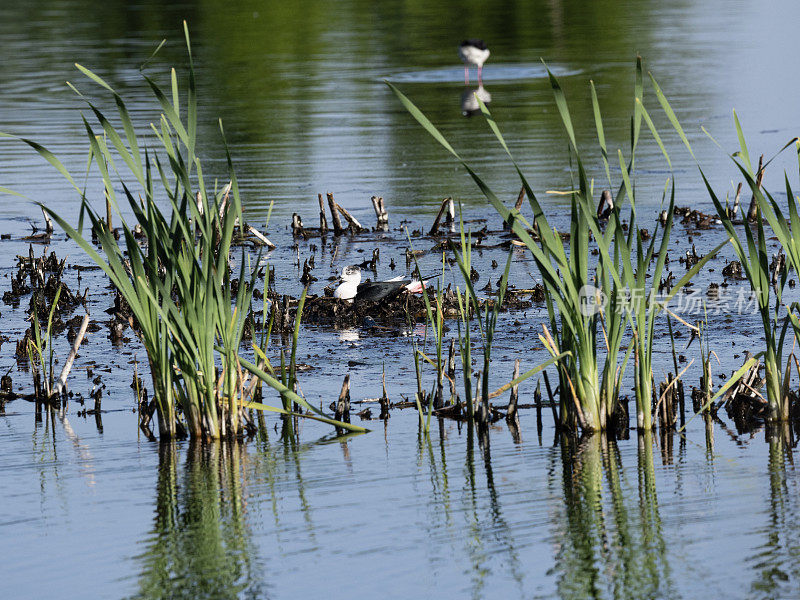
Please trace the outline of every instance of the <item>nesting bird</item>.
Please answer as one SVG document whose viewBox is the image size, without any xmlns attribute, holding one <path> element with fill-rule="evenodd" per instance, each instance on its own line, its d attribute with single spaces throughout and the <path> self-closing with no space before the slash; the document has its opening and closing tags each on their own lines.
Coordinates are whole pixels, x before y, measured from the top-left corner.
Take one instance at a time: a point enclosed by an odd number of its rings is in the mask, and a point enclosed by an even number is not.
<svg viewBox="0 0 800 600">
<path fill-rule="evenodd" d="M 354 299 L 358 291 L 358 287 L 361 282 L 361 271 L 360 266 L 345 266 L 342 272 L 341 283 L 334 289 L 333 296 L 338 299 L 350 300 Z"/>
<path fill-rule="evenodd" d="M 469 85 L 469 66 L 476 66 L 478 71 L 478 83 L 482 86 L 482 66 L 488 58 L 490 53 L 484 41 L 479 39 L 469 39 L 461 42 L 459 46 L 459 55 L 465 66 L 465 85 Z"/>
<path fill-rule="evenodd" d="M 343 267 L 341 282 L 332 293 L 335 298 L 349 301 L 362 300 L 375 302 L 392 297 L 404 291 L 412 293 L 421 293 L 424 284 L 418 279 L 405 279 L 398 277 L 385 281 L 368 282 L 361 283 L 362 278 L 361 269 L 357 264 Z"/>
</svg>

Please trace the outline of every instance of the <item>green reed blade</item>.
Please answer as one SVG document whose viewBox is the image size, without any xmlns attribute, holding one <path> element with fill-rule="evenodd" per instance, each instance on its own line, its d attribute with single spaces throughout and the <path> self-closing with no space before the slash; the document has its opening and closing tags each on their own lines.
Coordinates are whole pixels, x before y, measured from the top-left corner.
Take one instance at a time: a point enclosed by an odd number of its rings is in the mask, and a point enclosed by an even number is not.
<svg viewBox="0 0 800 600">
<path fill-rule="evenodd" d="M 514 386 L 526 380 L 559 361 L 563 358 L 571 354 L 568 352 L 563 352 L 552 357 L 546 361 L 527 371 L 511 381 L 505 384 L 490 394 L 493 398 L 510 389 Z"/>
<path fill-rule="evenodd" d="M 609 186 L 613 186 L 608 159 L 608 155 L 601 112 L 594 82 L 590 80 L 591 96 L 596 129 L 603 162 Z"/>
<path fill-rule="evenodd" d="M 691 155 L 696 161 L 696 158 L 686 135 L 669 102 L 652 74 L 653 73 L 648 73 L 656 93 L 657 98 L 670 122 L 676 131 Z"/>
<path fill-rule="evenodd" d="M 746 143 L 742 128 L 735 110 L 733 112 L 733 116 L 738 139 L 740 146 L 740 150 L 739 154 L 744 162 L 748 172 L 753 173 L 752 165 Z"/>
<path fill-rule="evenodd" d="M 649 129 L 666 160 L 669 166 L 670 170 L 672 170 L 672 164 L 669 155 L 657 130 L 649 114 L 641 102 L 637 97 L 637 105 Z"/>
<path fill-rule="evenodd" d="M 83 197 L 83 193 L 75 182 L 71 175 L 61 162 L 52 152 L 40 144 L 31 140 L 6 133 L 0 131 L 0 137 L 13 139 L 25 143 L 33 149 L 59 172 L 78 192 Z"/>
<path fill-rule="evenodd" d="M 244 402 L 243 407 L 263 411 L 273 412 L 284 415 L 300 417 L 325 423 L 344 429 L 348 430 L 354 433 L 367 433 L 371 430 L 356 425 L 336 420 L 332 418 L 305 413 L 299 413 L 276 407 L 271 406 L 256 402 Z"/>
<path fill-rule="evenodd" d="M 631 145 L 631 149 L 632 161 L 637 147 L 640 133 L 644 95 L 643 78 L 643 71 L 642 56 L 637 56 L 635 71 L 634 98 L 633 135 Z"/>
<path fill-rule="evenodd" d="M 244 368 L 281 394 L 281 396 L 307 409 L 328 420 L 327 422 L 352 431 L 360 431 L 365 432 L 369 430 L 362 427 L 337 421 L 309 403 L 306 399 L 300 396 L 284 385 L 276 379 L 272 377 L 244 358 L 240 357 L 239 360 Z"/>
<path fill-rule="evenodd" d="M 557 79 L 543 61 L 542 61 L 545 66 L 554 95 L 556 104 L 563 123 L 575 153 L 579 153 L 573 126 L 565 95 Z"/>
</svg>

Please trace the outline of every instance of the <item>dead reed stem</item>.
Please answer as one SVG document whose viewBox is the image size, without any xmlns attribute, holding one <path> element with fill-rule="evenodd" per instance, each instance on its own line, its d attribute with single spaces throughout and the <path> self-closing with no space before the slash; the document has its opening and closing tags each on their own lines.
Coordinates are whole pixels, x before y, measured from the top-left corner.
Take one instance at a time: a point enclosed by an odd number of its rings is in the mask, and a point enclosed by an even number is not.
<svg viewBox="0 0 800 600">
<path fill-rule="evenodd" d="M 332 193 L 327 193 L 327 199 L 331 215 L 335 235 L 338 236 L 344 232 L 338 210 L 338 206 L 336 202 Z"/>
<path fill-rule="evenodd" d="M 437 235 L 439 230 L 442 217 L 447 213 L 449 215 L 449 206 L 453 199 L 449 197 L 443 200 L 440 206 L 439 210 L 432 226 L 428 233 L 429 235 L 433 236 Z"/>
<path fill-rule="evenodd" d="M 83 318 L 82 323 L 69 354 L 65 362 L 60 375 L 56 383 L 54 391 L 54 396 L 59 397 L 65 389 L 67 376 L 71 370 L 79 348 L 85 335 L 89 322 L 89 315 L 85 314 Z"/>
<path fill-rule="evenodd" d="M 320 223 L 320 231 L 321 235 L 325 235 L 328 231 L 328 225 L 325 210 L 323 196 L 321 193 L 318 193 L 318 198 L 320 213 L 319 211 Z"/>
</svg>

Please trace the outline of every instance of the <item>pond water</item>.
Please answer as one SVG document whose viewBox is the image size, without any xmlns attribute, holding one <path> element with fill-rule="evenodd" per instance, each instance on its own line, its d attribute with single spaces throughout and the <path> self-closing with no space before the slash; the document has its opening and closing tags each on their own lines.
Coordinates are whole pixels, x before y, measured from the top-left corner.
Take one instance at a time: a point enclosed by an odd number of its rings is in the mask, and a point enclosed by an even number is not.
<svg viewBox="0 0 800 600">
<path fill-rule="evenodd" d="M 604 597 L 657 598 L 696 597 L 700 592 L 717 597 L 797 597 L 798 489 L 793 454 L 779 436 L 766 443 L 763 432 L 743 440 L 717 425 L 713 442 L 707 446 L 702 422 L 689 437 L 647 437 L 607 443 L 598 437 L 556 445 L 551 430 L 538 440 L 534 415 L 523 412 L 521 442 L 514 443 L 504 426 L 492 429 L 487 447 L 451 423 L 435 425 L 430 440 L 417 437 L 414 411 L 395 411 L 386 427 L 378 423 L 373 432 L 343 441 L 334 440 L 325 429 L 305 423 L 297 441 L 269 431 L 269 438 L 233 446 L 165 446 L 138 440 L 131 414 L 104 414 L 102 434 L 91 420 L 55 415 L 35 429 L 30 419 L 12 415 L 3 418 L 5 589 L 19 597 L 104 597 L 181 598 L 333 596 L 384 597 Z"/>
<path fill-rule="evenodd" d="M 270 419 L 267 435 L 240 445 L 161 445 L 147 441 L 138 431 L 130 380 L 145 358 L 139 344 L 112 345 L 103 331 L 90 337 L 69 386 L 86 395 L 99 372 L 105 387 L 102 419 L 78 415 L 76 401 L 65 411 L 36 415 L 33 405 L 18 399 L 0 410 L 0 579 L 4 597 L 200 598 L 329 596 L 514 597 L 798 597 L 800 593 L 800 510 L 792 433 L 759 431 L 740 435 L 731 423 L 692 421 L 685 435 L 573 440 L 556 437 L 546 414 L 540 435 L 533 410 L 521 411 L 521 440 L 497 425 L 481 440 L 451 421 L 435 422 L 429 439 L 419 434 L 414 410 L 394 410 L 388 422 L 366 421 L 370 433 L 339 440 L 320 424 L 304 423 L 296 436 L 282 436 L 279 419 Z M 346 264 L 364 259 L 375 245 L 374 239 L 346 239 L 319 249 L 304 241 L 295 249 L 287 226 L 294 211 L 315 225 L 318 193 L 331 192 L 364 223 L 372 223 L 371 195 L 386 198 L 393 227 L 428 228 L 443 197 L 459 199 L 471 227 L 498 229 L 497 219 L 469 178 L 409 116 L 382 80 L 392 81 L 423 109 L 503 199 L 515 200 L 520 183 L 483 118 L 462 116 L 465 82 L 455 46 L 465 37 L 481 36 L 492 51 L 483 73 L 491 110 L 554 223 L 567 221 L 565 197 L 544 192 L 570 186 L 567 144 L 540 57 L 558 76 L 569 97 L 581 145 L 592 148 L 594 129 L 588 82 L 595 81 L 611 148 L 627 145 L 636 54 L 641 54 L 671 100 L 712 182 L 723 192 L 736 180 L 731 161 L 699 129 L 704 125 L 729 153 L 737 147 L 730 109 L 737 108 L 753 154 L 771 156 L 800 130 L 799 87 L 792 47 L 800 6 L 788 0 L 765 3 L 682 0 L 668 3 L 559 1 L 483 2 L 189 2 L 58 0 L 0 6 L 0 31 L 5 51 L 0 70 L 0 130 L 37 140 L 53 150 L 75 174 L 85 169 L 86 145 L 77 111 L 81 104 L 63 81 L 91 90 L 72 65 L 77 61 L 99 72 L 127 98 L 140 129 L 158 116 L 138 69 L 163 37 L 169 40 L 147 71 L 163 79 L 166 65 L 186 66 L 180 21 L 190 22 L 201 100 L 201 136 L 207 173 L 225 176 L 216 118 L 222 118 L 244 195 L 248 220 L 262 220 L 274 200 L 269 235 L 279 246 L 269 259 L 277 268 L 279 290 L 298 295 L 296 259 L 317 255 L 315 294 Z M 393 401 L 414 394 L 411 331 L 334 330 L 308 326 L 301 333 L 300 356 L 315 368 L 299 380 L 308 400 L 328 407 L 345 373 L 351 373 L 354 399 L 379 397 L 382 369 Z M 0 184 L 73 216 L 77 200 L 57 173 L 24 145 L 0 138 Z M 541 306 L 501 316 L 492 373 L 494 388 L 508 380 L 515 357 L 528 369 L 547 357 L 537 338 L 544 313 Z M 28 253 L 29 220 L 42 225 L 34 204 L 4 195 L 0 201 L 0 264 L 4 292 L 18 255 Z M 730 373 L 760 338 L 758 319 L 750 315 L 712 322 L 712 345 L 721 357 L 714 374 Z M 681 206 L 712 209 L 692 159 L 664 125 Z M 637 154 L 643 210 L 655 217 L 670 169 L 651 140 Z M 0 371 L 12 373 L 15 391 L 29 391 L 29 374 L 17 368 L 12 346 L 27 328 L 23 306 L 2 305 Z M 109 291 L 97 274 L 69 271 L 69 286 L 90 287 L 89 309 L 94 316 L 109 307 Z M 380 276 L 391 276 L 390 257 L 404 273 L 406 233 L 398 228 L 383 236 Z M 701 253 L 720 241 L 719 233 L 698 235 L 676 225 L 671 250 L 677 257 L 694 243 Z M 781 190 L 783 167 L 797 172 L 791 156 L 781 156 L 766 174 L 765 185 Z M 476 256 L 482 280 L 500 277 L 489 263 L 505 261 L 504 249 Z M 515 254 L 514 279 L 524 288 L 537 277 L 523 252 Z M 51 247 L 71 264 L 86 264 L 78 249 L 57 235 Z M 659 374 L 672 364 L 669 348 L 655 350 Z M 722 281 L 719 262 L 698 285 Z M 661 126 L 652 91 L 644 100 Z M 522 386 L 523 402 L 530 402 L 534 385 Z M 432 252 L 422 263 L 435 270 L 438 256 Z M 700 377 L 697 365 L 685 374 L 690 384 Z M 100 198 L 103 190 L 92 177 L 88 188 Z M 68 341 L 57 340 L 57 355 L 64 355 Z"/>
</svg>

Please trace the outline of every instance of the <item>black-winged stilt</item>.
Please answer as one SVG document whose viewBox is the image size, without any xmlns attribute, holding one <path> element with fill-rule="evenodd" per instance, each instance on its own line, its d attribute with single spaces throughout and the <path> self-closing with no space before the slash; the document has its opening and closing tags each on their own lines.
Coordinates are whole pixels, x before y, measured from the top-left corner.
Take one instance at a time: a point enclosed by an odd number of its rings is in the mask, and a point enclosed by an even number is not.
<svg viewBox="0 0 800 600">
<path fill-rule="evenodd" d="M 391 280 L 361 283 L 361 268 L 356 265 L 343 267 L 341 282 L 335 289 L 333 293 L 334 298 L 350 301 L 357 300 L 377 301 L 391 297 L 404 291 L 412 293 L 421 293 L 423 284 L 419 279 L 405 279 L 398 277 Z"/>
<path fill-rule="evenodd" d="M 465 85 L 469 85 L 469 67 L 472 65 L 477 66 L 478 72 L 478 78 L 479 86 L 482 82 L 482 66 L 488 58 L 490 53 L 484 41 L 479 39 L 469 39 L 461 42 L 459 46 L 459 55 L 461 59 L 465 64 Z"/>
</svg>

